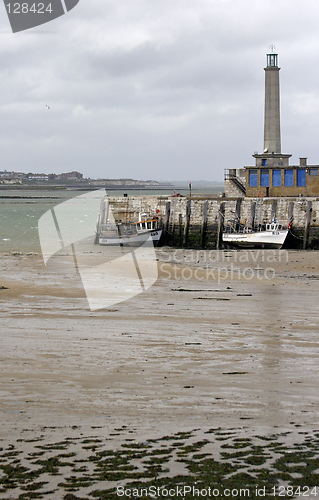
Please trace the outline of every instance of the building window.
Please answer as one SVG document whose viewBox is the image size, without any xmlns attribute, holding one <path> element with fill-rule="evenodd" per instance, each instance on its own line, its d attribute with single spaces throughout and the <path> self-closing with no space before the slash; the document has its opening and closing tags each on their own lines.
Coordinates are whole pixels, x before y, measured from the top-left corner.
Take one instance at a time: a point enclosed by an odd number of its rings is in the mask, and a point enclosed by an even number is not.
<svg viewBox="0 0 319 500">
<path fill-rule="evenodd" d="M 269 170 L 264 170 L 266 169 L 262 170 L 261 171 L 261 186 L 268 187 L 269 187 Z"/>
<path fill-rule="evenodd" d="M 267 159 L 262 159 L 262 166 L 267 166 Z"/>
<path fill-rule="evenodd" d="M 318 168 L 310 168 L 309 171 L 309 175 L 318 175 Z"/>
<path fill-rule="evenodd" d="M 249 186 L 252 187 L 257 187 L 257 170 L 249 170 Z"/>
<path fill-rule="evenodd" d="M 273 172 L 272 185 L 275 187 L 281 187 L 281 170 L 279 169 L 274 169 Z"/>
<path fill-rule="evenodd" d="M 285 186 L 292 187 L 290 186 L 294 186 L 294 182 L 293 169 L 288 169 L 290 170 L 285 170 Z"/>
<path fill-rule="evenodd" d="M 306 186 L 306 182 L 305 169 L 298 169 L 297 172 L 297 186 Z"/>
</svg>

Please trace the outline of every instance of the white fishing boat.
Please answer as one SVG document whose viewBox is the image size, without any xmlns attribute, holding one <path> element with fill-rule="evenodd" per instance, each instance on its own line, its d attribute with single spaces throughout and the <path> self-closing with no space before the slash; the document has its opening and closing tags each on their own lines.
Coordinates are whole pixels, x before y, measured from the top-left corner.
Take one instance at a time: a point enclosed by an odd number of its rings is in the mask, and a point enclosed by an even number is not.
<svg viewBox="0 0 319 500">
<path fill-rule="evenodd" d="M 101 216 L 99 216 L 96 233 L 95 242 L 101 245 L 117 245 L 126 246 L 142 244 L 148 240 L 152 241 L 155 246 L 159 243 L 162 233 L 162 229 L 160 226 L 160 221 L 157 216 L 151 217 L 148 214 L 140 212 L 137 221 L 128 223 L 126 222 L 116 223 L 108 218 L 105 223 L 101 223 Z"/>
<path fill-rule="evenodd" d="M 275 248 L 280 249 L 283 245 L 290 229 L 284 227 L 276 221 L 271 222 L 264 225 L 260 225 L 254 229 L 238 223 L 234 221 L 229 221 L 226 226 L 225 230 L 223 233 L 223 241 L 225 245 L 234 247 L 245 248 Z"/>
<path fill-rule="evenodd" d="M 145 236 L 151 236 L 154 243 L 158 244 L 160 240 L 162 233 L 163 229 L 162 229 L 160 220 L 157 215 L 152 218 L 147 214 L 139 212 L 139 220 L 135 222 L 136 229 L 138 236 L 143 236 L 143 241 Z"/>
</svg>

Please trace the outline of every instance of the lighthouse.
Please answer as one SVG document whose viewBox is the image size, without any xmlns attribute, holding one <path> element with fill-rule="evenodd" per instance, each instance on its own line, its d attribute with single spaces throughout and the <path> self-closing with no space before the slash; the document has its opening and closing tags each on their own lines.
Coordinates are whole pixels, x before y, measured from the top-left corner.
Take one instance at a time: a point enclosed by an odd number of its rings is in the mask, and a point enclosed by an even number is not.
<svg viewBox="0 0 319 500">
<path fill-rule="evenodd" d="M 281 149 L 280 109 L 280 91 L 278 59 L 278 55 L 275 50 L 275 46 L 271 44 L 270 50 L 267 54 L 267 64 L 264 69 L 265 73 L 265 93 L 264 116 L 264 148 L 261 154 L 256 153 L 252 156 L 256 159 L 256 167 L 288 167 L 291 154 L 282 154 Z M 268 176 L 260 182 L 265 182 L 264 187 L 269 187 Z M 265 177 L 268 174 L 264 173 Z"/>
<path fill-rule="evenodd" d="M 274 45 L 270 45 L 271 52 L 267 54 L 267 66 L 264 68 L 265 72 L 265 100 L 264 123 L 264 153 L 281 153 L 281 142 L 280 119 L 280 98 L 279 75 L 280 68 L 278 66 L 278 55 L 275 51 Z"/>
</svg>

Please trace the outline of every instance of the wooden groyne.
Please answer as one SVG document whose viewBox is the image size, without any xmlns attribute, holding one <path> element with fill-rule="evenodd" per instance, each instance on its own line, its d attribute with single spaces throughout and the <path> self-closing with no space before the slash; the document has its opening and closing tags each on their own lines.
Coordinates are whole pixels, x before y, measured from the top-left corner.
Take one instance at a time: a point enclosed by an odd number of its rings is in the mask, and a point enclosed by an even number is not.
<svg viewBox="0 0 319 500">
<path fill-rule="evenodd" d="M 267 223 L 275 218 L 285 226 L 291 225 L 291 231 L 284 245 L 290 248 L 319 249 L 319 198 L 308 198 L 304 197 L 292 198 L 216 198 L 207 199 L 203 198 L 176 197 L 164 196 L 137 196 L 135 197 L 108 197 L 116 219 L 116 213 L 120 214 L 119 219 L 125 214 L 126 219 L 136 217 L 140 211 L 145 211 L 151 215 L 156 214 L 161 218 L 164 227 L 163 244 L 182 247 L 207 248 L 223 248 L 222 236 L 223 228 L 229 219 L 247 225 L 254 225 Z"/>
</svg>

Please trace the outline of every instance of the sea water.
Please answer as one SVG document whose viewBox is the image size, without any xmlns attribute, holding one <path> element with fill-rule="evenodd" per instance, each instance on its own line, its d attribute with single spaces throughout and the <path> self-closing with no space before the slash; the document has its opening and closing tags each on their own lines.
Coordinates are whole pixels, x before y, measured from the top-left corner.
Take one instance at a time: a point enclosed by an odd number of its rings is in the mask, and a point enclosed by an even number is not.
<svg viewBox="0 0 319 500">
<path fill-rule="evenodd" d="M 0 253 L 26 253 L 31 252 L 36 253 L 41 252 L 38 230 L 38 221 L 43 214 L 57 205 L 69 199 L 85 194 L 85 191 L 73 190 L 30 190 L 17 189 L 13 190 L 0 190 Z M 108 195 L 119 195 L 123 196 L 123 191 L 110 191 Z M 149 194 L 145 192 L 141 193 L 134 191 L 131 192 L 127 191 L 128 195 L 137 196 L 140 194 Z M 95 231 L 95 227 L 92 227 L 92 235 Z M 159 194 L 153 191 L 150 194 Z M 97 211 L 96 217 L 99 215 Z"/>
<path fill-rule="evenodd" d="M 31 190 L 15 189 L 0 189 L 0 253 L 11 253 L 15 252 L 22 253 L 37 253 L 41 251 L 38 233 L 38 222 L 41 216 L 47 211 L 62 203 L 68 199 L 78 196 L 83 195 L 85 191 L 61 189 L 52 190 L 38 189 Z M 108 196 L 123 196 L 124 192 L 129 196 L 156 195 L 171 195 L 171 190 L 125 190 L 112 190 L 108 191 Z M 220 186 L 215 188 L 210 188 L 209 193 L 220 191 Z M 188 190 L 179 190 L 182 195 L 188 194 Z M 92 236 L 95 231 L 95 226 L 92 230 Z M 194 195 L 197 191 L 195 188 L 193 191 Z M 206 190 L 198 190 L 202 192 Z"/>
<path fill-rule="evenodd" d="M 32 190 L 0 190 L 0 253 L 24 252 L 40 252 L 40 246 L 37 227 L 39 218 L 48 210 L 79 193 L 65 190 L 58 191 Z"/>
</svg>

